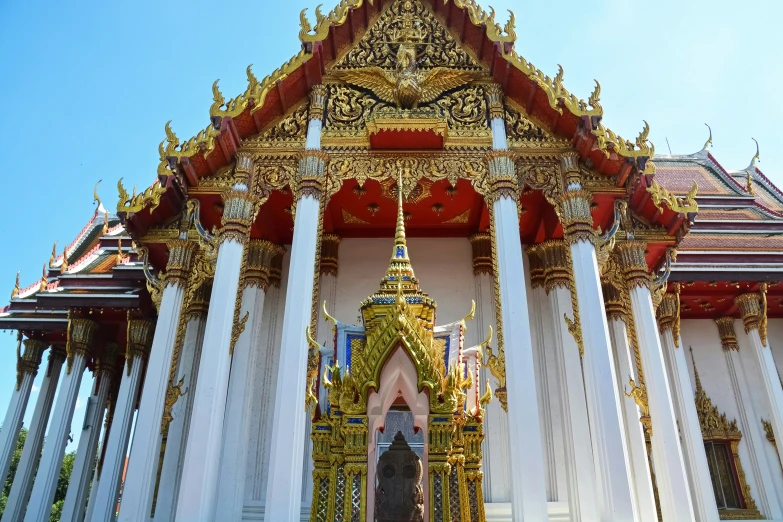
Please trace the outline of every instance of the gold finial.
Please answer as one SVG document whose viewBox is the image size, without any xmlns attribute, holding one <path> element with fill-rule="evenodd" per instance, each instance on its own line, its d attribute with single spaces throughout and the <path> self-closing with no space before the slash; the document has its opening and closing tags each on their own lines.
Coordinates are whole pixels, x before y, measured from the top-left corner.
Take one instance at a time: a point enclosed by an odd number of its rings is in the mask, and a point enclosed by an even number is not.
<svg viewBox="0 0 783 522">
<path fill-rule="evenodd" d="M 42 268 L 42 276 L 39 288 L 39 291 L 45 291 L 48 284 L 47 267 L 45 263 Z"/>
<path fill-rule="evenodd" d="M 414 275 L 408 254 L 405 227 L 405 216 L 403 210 L 403 195 L 402 168 L 398 175 L 397 189 L 398 195 L 398 209 L 394 248 L 392 257 L 384 279 L 389 282 L 394 281 L 398 274 L 402 274 L 402 278 L 409 278 L 409 281 L 413 281 Z"/>
<path fill-rule="evenodd" d="M 68 269 L 69 267 L 67 250 L 67 246 L 65 246 L 63 252 L 63 261 L 60 267 L 60 269 L 61 273 L 65 273 Z"/>
<path fill-rule="evenodd" d="M 398 209 L 397 222 L 395 234 L 395 246 L 399 245 L 405 247 L 406 245 L 405 224 L 403 208 L 403 199 L 402 176 L 402 168 L 401 168 L 398 175 L 397 191 L 398 193 Z"/>
<path fill-rule="evenodd" d="M 97 202 L 98 206 L 98 209 L 102 208 L 102 203 L 100 197 L 98 196 L 97 189 L 102 180 L 100 180 L 95 184 L 94 189 L 94 202 Z"/>
<path fill-rule="evenodd" d="M 54 268 L 54 264 L 56 257 L 57 240 L 55 240 L 53 246 L 51 256 L 49 262 L 49 266 L 50 268 Z"/>
<path fill-rule="evenodd" d="M 18 271 L 16 276 L 14 289 L 12 290 L 11 299 L 13 299 L 17 297 L 19 293 L 20 287 L 20 271 Z"/>
<path fill-rule="evenodd" d="M 709 137 L 708 139 L 705 143 L 702 150 L 709 150 L 711 145 L 713 145 L 713 140 L 711 128 L 706 122 L 704 126 L 707 126 L 709 130 Z"/>
<path fill-rule="evenodd" d="M 117 264 L 121 264 L 124 256 L 123 257 L 122 244 L 122 237 L 118 238 L 118 251 L 116 256 L 117 260 Z"/>
<path fill-rule="evenodd" d="M 694 376 L 696 385 L 696 395 L 703 394 L 704 392 L 701 382 L 697 367 L 695 362 L 695 358 L 693 353 L 692 346 L 690 346 L 689 349 L 691 355 L 694 372 Z"/>
<path fill-rule="evenodd" d="M 102 233 L 104 236 L 107 235 L 109 227 L 109 214 L 107 209 L 104 214 L 104 221 Z"/>
<path fill-rule="evenodd" d="M 749 171 L 746 176 L 746 191 L 751 195 L 755 195 L 754 190 L 753 183 L 753 179 Z"/>
<path fill-rule="evenodd" d="M 760 160 L 760 156 L 759 145 L 758 141 L 754 138 L 752 138 L 756 145 L 756 152 L 751 161 L 751 163 L 748 169 L 755 168 L 758 161 L 759 163 Z"/>
</svg>

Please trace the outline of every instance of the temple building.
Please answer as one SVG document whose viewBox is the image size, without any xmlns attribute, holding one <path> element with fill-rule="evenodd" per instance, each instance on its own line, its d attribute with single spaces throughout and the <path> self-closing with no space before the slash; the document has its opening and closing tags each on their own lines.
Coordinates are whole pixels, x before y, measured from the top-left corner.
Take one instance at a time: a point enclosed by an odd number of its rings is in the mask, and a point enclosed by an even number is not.
<svg viewBox="0 0 783 522">
<path fill-rule="evenodd" d="M 215 81 L 209 123 L 198 135 L 182 142 L 167 123 L 154 183 L 141 192 L 119 185 L 117 206 L 102 202 L 96 185 L 96 210 L 82 231 L 61 252 L 56 245 L 40 279 L 23 288 L 20 275 L 0 316 L 0 329 L 18 331 L 17 377 L 0 432 L 0 478 L 6 479 L 26 411 L 34 413 L 0 522 L 47 522 L 50 514 L 81 383 L 93 383 L 61 518 L 62 522 L 265 522 L 484 521 L 669 522 L 783 518 L 783 346 L 783 193 L 758 169 L 759 149 L 747 168 L 727 171 L 712 154 L 712 135 L 700 152 L 656 156 L 646 123 L 632 141 L 605 127 L 598 83 L 585 102 L 565 89 L 563 69 L 550 78 L 518 54 L 513 13 L 505 26 L 471 0 L 342 0 L 330 13 L 301 14 L 300 53 L 260 81 L 248 66 L 246 92 L 226 100 Z M 45 375 L 36 401 L 29 401 L 35 375 Z"/>
</svg>

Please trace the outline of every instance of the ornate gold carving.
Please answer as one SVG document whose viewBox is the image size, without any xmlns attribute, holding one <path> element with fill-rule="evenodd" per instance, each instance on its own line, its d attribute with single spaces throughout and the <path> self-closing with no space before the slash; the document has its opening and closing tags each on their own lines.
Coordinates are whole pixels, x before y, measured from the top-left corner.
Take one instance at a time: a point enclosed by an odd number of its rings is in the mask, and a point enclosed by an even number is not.
<svg viewBox="0 0 783 522">
<path fill-rule="evenodd" d="M 170 125 L 171 121 L 168 121 L 165 126 L 166 139 L 160 143 L 158 149 L 160 161 L 157 171 L 159 178 L 163 179 L 174 174 L 173 166 L 180 158 L 191 157 L 202 151 L 206 157 L 215 147 L 219 127 L 211 124 L 201 131 L 195 136 L 186 142 L 181 144 L 175 133 L 171 129 Z M 212 86 L 213 95 L 218 94 L 217 81 Z"/>
<path fill-rule="evenodd" d="M 248 185 L 253 172 L 253 154 L 247 151 L 241 150 L 236 155 L 235 159 L 234 176 L 234 183 L 237 184 Z"/>
<path fill-rule="evenodd" d="M 726 350 L 731 350 L 740 351 L 734 326 L 734 318 L 730 317 L 722 317 L 715 320 L 718 327 L 722 347 Z"/>
<path fill-rule="evenodd" d="M 706 441 L 729 441 L 739 484 L 739 489 L 745 505 L 744 513 L 736 513 L 731 519 L 758 519 L 762 518 L 752 497 L 750 487 L 747 483 L 738 450 L 739 443 L 742 437 L 742 432 L 738 429 L 736 419 L 728 421 L 725 413 L 720 413 L 718 407 L 714 405 L 702 386 L 692 349 L 690 348 L 696 384 L 695 399 L 697 413 L 703 438 Z"/>
<path fill-rule="evenodd" d="M 510 145 L 514 147 L 539 148 L 552 145 L 557 146 L 569 146 L 569 142 L 558 140 L 553 138 L 539 125 L 533 122 L 527 117 L 510 102 L 506 102 L 504 106 L 505 114 L 505 125 L 507 137 Z"/>
<path fill-rule="evenodd" d="M 431 196 L 431 189 L 433 182 L 425 178 L 421 178 L 409 192 L 405 193 L 406 187 L 403 188 L 405 202 L 409 204 L 416 204 Z M 385 198 L 390 200 L 396 202 L 398 198 L 398 184 L 396 179 L 392 178 L 387 178 L 380 181 L 381 189 L 381 195 Z"/>
<path fill-rule="evenodd" d="M 320 266 L 320 275 L 331 275 L 337 278 L 339 267 L 339 245 L 341 240 L 340 236 L 333 234 L 324 234 L 322 240 Z"/>
<path fill-rule="evenodd" d="M 20 271 L 18 271 L 16 275 L 14 287 L 12 291 L 11 298 L 12 299 L 14 299 L 18 297 L 20 289 Z"/>
<path fill-rule="evenodd" d="M 590 191 L 583 189 L 577 189 L 564 192 L 557 203 L 555 208 L 559 215 L 563 228 L 564 237 L 569 244 L 573 244 L 582 241 L 587 241 L 595 244 L 598 234 L 593 228 L 593 223 L 591 211 L 592 195 Z"/>
<path fill-rule="evenodd" d="M 327 93 L 327 88 L 321 84 L 313 86 L 310 92 L 310 101 L 309 120 L 323 120 L 324 111 Z"/>
<path fill-rule="evenodd" d="M 484 196 L 488 208 L 493 205 L 495 201 L 504 198 L 512 199 L 517 205 L 520 195 L 520 188 L 519 181 L 516 175 L 514 160 L 515 155 L 513 152 L 505 150 L 499 150 L 488 153 L 486 156 L 488 171 L 488 176 L 475 182 L 474 186 L 478 192 Z"/>
<path fill-rule="evenodd" d="M 356 224 L 365 225 L 370 223 L 357 217 L 356 217 L 347 212 L 345 209 L 341 209 L 342 219 L 345 224 Z"/>
<path fill-rule="evenodd" d="M 303 150 L 300 156 L 299 169 L 295 177 L 289 180 L 294 197 L 294 203 L 305 197 L 310 197 L 320 200 L 326 190 L 328 197 L 332 193 L 326 185 L 327 181 L 325 177 L 325 167 L 329 160 L 329 155 L 318 150 Z"/>
<path fill-rule="evenodd" d="M 625 391 L 625 396 L 629 398 L 633 398 L 640 411 L 640 421 L 644 427 L 648 436 L 652 436 L 652 426 L 648 403 L 648 397 L 645 384 L 641 382 L 637 385 L 635 381 L 632 377 L 629 377 L 629 384 L 631 391 Z"/>
<path fill-rule="evenodd" d="M 484 365 L 496 379 L 499 382 L 494 394 L 497 396 L 503 410 L 507 412 L 507 401 L 506 378 L 504 343 L 502 324 L 502 307 L 499 278 L 497 240 L 497 233 L 494 209 L 492 205 L 488 205 L 488 209 L 490 217 L 490 229 L 492 268 L 495 311 L 495 320 L 497 332 L 497 354 L 494 353 L 491 346 L 487 346 L 485 351 L 487 356 L 486 361 Z"/>
<path fill-rule="evenodd" d="M 646 250 L 646 243 L 642 241 L 624 241 L 615 247 L 616 260 L 625 279 L 630 288 L 637 286 L 646 286 L 649 288 L 651 284 L 651 279 L 648 273 L 648 268 L 645 254 Z"/>
<path fill-rule="evenodd" d="M 427 154 L 386 153 L 336 153 L 331 155 L 332 159 L 328 168 L 328 177 L 336 180 L 355 179 L 361 187 L 368 178 L 382 182 L 395 173 L 402 172 L 402 182 L 403 194 L 407 202 L 416 195 L 417 186 L 425 178 L 432 182 L 447 179 L 453 187 L 459 179 L 466 179 L 480 186 L 487 171 L 486 163 L 479 154 L 447 152 Z"/>
<path fill-rule="evenodd" d="M 485 232 L 481 232 L 472 235 L 468 238 L 471 244 L 472 248 L 473 271 L 474 275 L 479 275 L 484 274 L 493 275 L 491 238 L 489 233 Z"/>
<path fill-rule="evenodd" d="M 108 376 L 112 376 L 115 372 L 118 363 L 121 359 L 119 346 L 114 342 L 107 342 L 101 355 L 95 358 L 95 371 L 96 375 L 101 374 Z"/>
<path fill-rule="evenodd" d="M 282 248 L 283 251 L 273 257 L 270 272 L 270 285 L 274 286 L 278 289 L 280 287 L 282 275 L 282 263 L 285 250 Z"/>
<path fill-rule="evenodd" d="M 24 372 L 31 375 L 34 379 L 37 374 L 38 369 L 42 360 L 43 353 L 49 345 L 42 341 L 34 339 L 28 339 L 22 340 L 22 332 L 18 331 L 17 356 L 17 363 L 16 368 L 17 372 L 16 387 L 17 392 L 21 389 L 22 380 Z M 21 347 L 22 341 L 24 344 L 25 348 L 22 354 Z"/>
<path fill-rule="evenodd" d="M 441 223 L 445 224 L 465 224 L 469 223 L 469 220 L 471 212 L 472 211 L 468 210 L 450 219 L 446 220 Z"/>
<path fill-rule="evenodd" d="M 685 214 L 698 212 L 698 205 L 695 198 L 698 190 L 698 186 L 695 180 L 690 191 L 682 198 L 670 193 L 663 187 L 658 184 L 657 181 L 653 181 L 652 186 L 647 188 L 647 192 L 651 194 L 652 200 L 655 205 L 660 211 L 664 211 L 663 203 L 665 203 L 672 211 Z"/>
<path fill-rule="evenodd" d="M 67 340 L 66 346 L 67 374 L 71 373 L 75 354 L 80 354 L 84 357 L 87 357 L 91 354 L 94 337 L 99 327 L 98 323 L 92 320 L 72 317 L 72 313 L 69 309 L 68 315 Z"/>
<path fill-rule="evenodd" d="M 673 339 L 676 347 L 679 347 L 680 335 L 680 311 L 679 288 L 679 284 L 675 282 L 675 293 L 668 293 L 664 295 L 657 311 L 659 330 L 662 333 L 671 329 Z"/>
<path fill-rule="evenodd" d="M 308 123 L 308 114 L 312 115 L 312 109 L 308 103 L 304 103 L 295 109 L 281 120 L 258 136 L 245 142 L 246 145 L 252 142 L 261 144 L 265 143 L 288 144 L 303 144 L 306 138 Z"/>
<path fill-rule="evenodd" d="M 742 317 L 746 333 L 750 333 L 751 330 L 758 329 L 761 337 L 762 324 L 766 328 L 766 309 L 762 310 L 762 298 L 764 306 L 766 303 L 765 297 L 759 298 L 765 294 L 747 293 L 739 296 L 734 299 L 735 304 L 739 310 Z M 761 343 L 766 347 L 766 334 Z"/>
<path fill-rule="evenodd" d="M 127 375 L 130 375 L 134 357 L 138 357 L 142 361 L 146 359 L 149 354 L 152 345 L 155 329 L 155 323 L 153 320 L 141 319 L 130 319 L 127 321 L 126 348 L 125 354 Z"/>
<path fill-rule="evenodd" d="M 160 203 L 161 198 L 167 187 L 161 185 L 160 181 L 156 180 L 148 189 L 137 195 L 137 190 L 134 185 L 133 194 L 129 194 L 122 185 L 122 178 L 119 179 L 118 184 L 119 200 L 117 206 L 117 213 L 136 213 L 148 207 L 150 213 L 154 211 Z"/>
<path fill-rule="evenodd" d="M 767 347 L 767 331 L 768 319 L 767 315 L 768 309 L 767 299 L 768 283 L 760 283 L 759 288 L 761 315 L 759 326 L 759 334 L 762 345 Z"/>
<path fill-rule="evenodd" d="M 611 320 L 613 319 L 627 322 L 627 315 L 628 311 L 620 290 L 612 284 L 605 280 L 602 280 L 602 286 L 607 319 Z"/>
<path fill-rule="evenodd" d="M 189 275 L 197 248 L 196 244 L 185 239 L 176 239 L 168 242 L 169 253 L 165 281 L 165 286 L 173 285 L 175 286 L 184 287 Z"/>
<path fill-rule="evenodd" d="M 376 67 L 388 70 L 400 65 L 401 61 L 407 65 L 403 60 L 413 61 L 420 69 L 432 69 L 438 67 L 475 71 L 480 71 L 481 67 L 454 39 L 429 10 L 420 1 L 397 0 L 387 9 L 359 42 L 337 64 L 337 69 L 353 69 L 371 67 Z"/>
<path fill-rule="evenodd" d="M 761 421 L 767 440 L 775 446 L 776 446 L 776 441 L 773 428 L 771 422 L 762 418 Z"/>
<path fill-rule="evenodd" d="M 271 268 L 272 259 L 277 255 L 284 252 L 283 248 L 268 241 L 252 239 L 247 245 L 246 264 L 243 273 L 241 277 L 240 288 L 255 287 L 261 288 L 266 292 L 268 288 Z"/>
</svg>

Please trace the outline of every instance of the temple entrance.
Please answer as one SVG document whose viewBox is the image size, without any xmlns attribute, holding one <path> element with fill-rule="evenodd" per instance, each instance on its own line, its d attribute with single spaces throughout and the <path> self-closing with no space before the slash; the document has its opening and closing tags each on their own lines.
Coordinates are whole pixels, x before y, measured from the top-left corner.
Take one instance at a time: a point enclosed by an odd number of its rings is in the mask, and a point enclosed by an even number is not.
<svg viewBox="0 0 783 522">
<path fill-rule="evenodd" d="M 424 435 L 422 430 L 415 430 L 414 425 L 414 418 L 412 413 L 407 406 L 402 407 L 395 405 L 387 412 L 383 431 L 378 431 L 376 435 L 376 453 L 378 457 L 388 450 L 392 443 L 397 432 L 401 432 L 410 448 L 422 459 L 424 455 Z"/>
</svg>

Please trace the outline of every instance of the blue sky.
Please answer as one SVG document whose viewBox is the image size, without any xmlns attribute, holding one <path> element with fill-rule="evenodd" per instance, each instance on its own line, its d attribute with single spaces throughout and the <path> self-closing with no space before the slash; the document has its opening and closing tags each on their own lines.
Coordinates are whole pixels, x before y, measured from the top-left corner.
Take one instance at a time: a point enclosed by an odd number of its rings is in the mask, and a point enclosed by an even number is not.
<svg viewBox="0 0 783 522">
<path fill-rule="evenodd" d="M 16 271 L 21 269 L 23 287 L 35 281 L 49 256 L 53 241 L 70 242 L 93 213 L 92 186 L 102 178 L 100 193 L 106 206 L 116 206 L 116 180 L 145 187 L 153 181 L 158 160 L 157 150 L 166 120 L 183 141 L 208 125 L 212 83 L 217 77 L 227 98 L 245 90 L 248 63 L 260 79 L 298 52 L 299 10 L 309 6 L 311 16 L 317 1 L 272 2 L 268 0 L 209 2 L 24 2 L 0 1 L 0 89 L 3 189 L 0 193 L 0 290 L 10 296 Z M 713 126 L 715 156 L 728 170 L 746 168 L 755 151 L 751 136 L 761 142 L 761 169 L 777 184 L 783 185 L 783 157 L 775 152 L 780 146 L 783 109 L 778 92 L 783 75 L 783 30 L 783 2 L 772 0 L 660 0 L 656 2 L 608 0 L 541 2 L 536 1 L 482 0 L 483 7 L 494 6 L 502 23 L 509 8 L 517 14 L 517 51 L 549 75 L 557 74 L 557 63 L 565 67 L 565 86 L 583 99 L 592 92 L 594 78 L 601 82 L 605 125 L 632 140 L 647 119 L 658 153 L 668 153 L 667 138 L 673 153 L 697 152 L 708 137 L 705 122 Z M 0 333 L 0 419 L 3 415 L 14 384 L 15 333 Z M 74 416 L 77 427 L 85 414 L 81 407 Z M 86 375 L 82 395 L 88 394 L 91 377 Z M 338 0 L 327 0 L 323 10 L 331 9 Z"/>
</svg>

